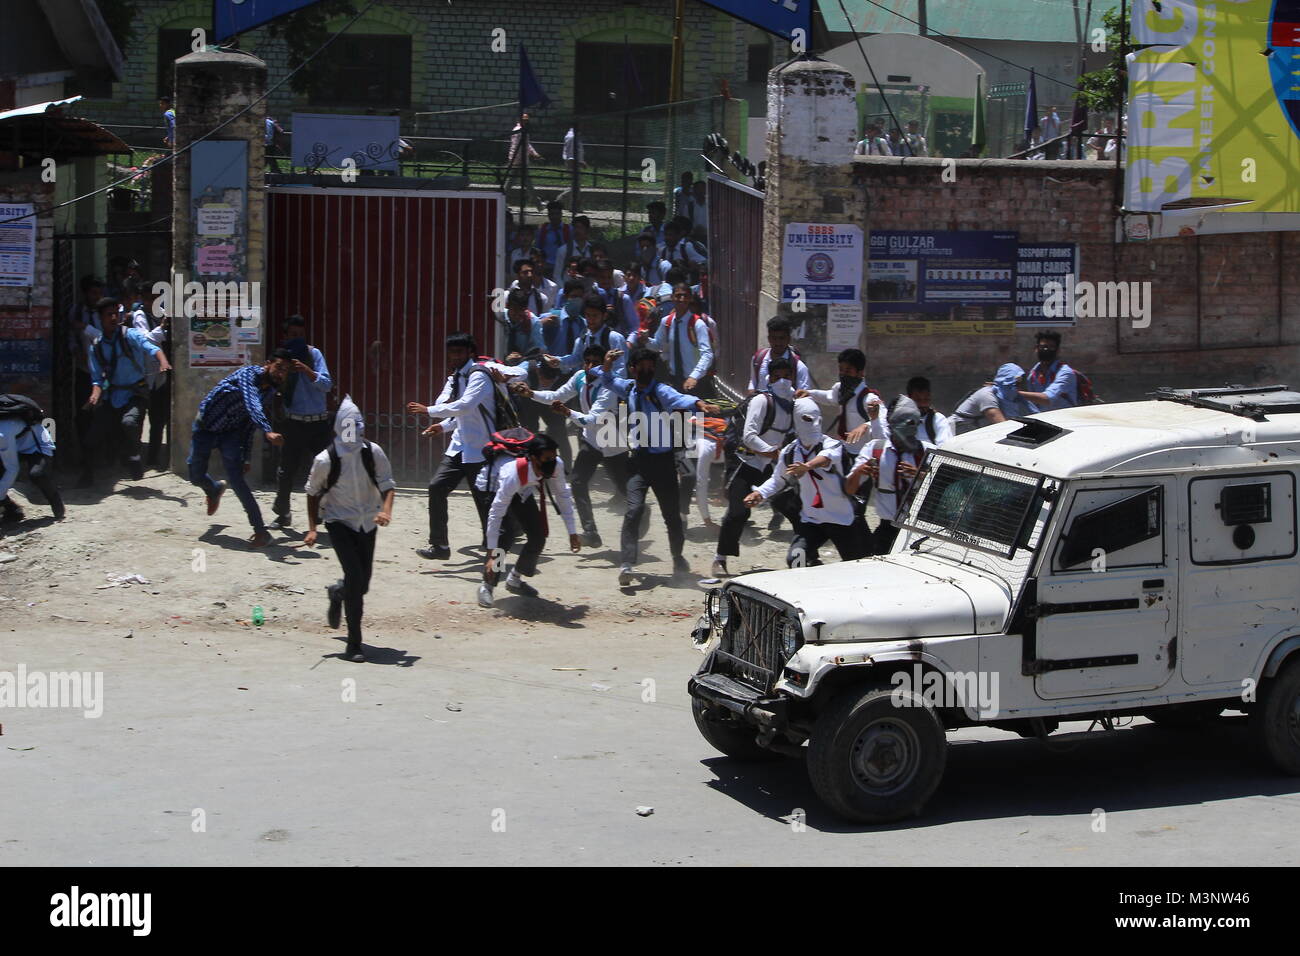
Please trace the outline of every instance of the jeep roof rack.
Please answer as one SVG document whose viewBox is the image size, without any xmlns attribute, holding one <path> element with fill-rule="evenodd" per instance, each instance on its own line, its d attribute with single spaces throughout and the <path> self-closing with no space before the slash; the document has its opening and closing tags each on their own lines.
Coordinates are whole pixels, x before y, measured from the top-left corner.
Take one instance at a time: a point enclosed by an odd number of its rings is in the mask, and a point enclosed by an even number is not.
<svg viewBox="0 0 1300 956">
<path fill-rule="evenodd" d="M 1153 399 L 1169 401 L 1210 409 L 1249 418 L 1256 421 L 1267 421 L 1266 413 L 1280 414 L 1300 412 L 1300 392 L 1293 391 L 1286 385 L 1249 387 L 1240 385 L 1229 385 L 1215 388 L 1185 389 L 1162 387 L 1149 394 Z"/>
</svg>

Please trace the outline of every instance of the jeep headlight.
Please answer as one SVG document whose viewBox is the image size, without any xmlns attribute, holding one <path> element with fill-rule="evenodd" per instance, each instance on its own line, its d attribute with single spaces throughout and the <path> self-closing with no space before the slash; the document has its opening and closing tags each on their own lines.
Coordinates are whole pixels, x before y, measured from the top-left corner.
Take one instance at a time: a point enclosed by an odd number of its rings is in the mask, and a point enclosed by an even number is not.
<svg viewBox="0 0 1300 956">
<path fill-rule="evenodd" d="M 782 647 L 785 657 L 789 658 L 797 651 L 803 636 L 802 627 L 798 619 L 790 618 L 784 622 L 781 635 Z"/>
<path fill-rule="evenodd" d="M 730 602 L 722 588 L 714 588 L 707 593 L 706 600 L 706 613 L 711 626 L 720 632 L 725 631 L 729 619 L 730 609 Z"/>
</svg>

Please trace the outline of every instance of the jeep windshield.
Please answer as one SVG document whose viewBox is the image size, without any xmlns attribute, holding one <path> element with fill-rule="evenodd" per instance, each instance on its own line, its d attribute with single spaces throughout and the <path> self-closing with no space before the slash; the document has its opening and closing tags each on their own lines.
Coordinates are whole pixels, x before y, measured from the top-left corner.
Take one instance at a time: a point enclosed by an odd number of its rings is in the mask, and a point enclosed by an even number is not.
<svg viewBox="0 0 1300 956">
<path fill-rule="evenodd" d="M 1041 476 L 979 461 L 933 452 L 924 464 L 900 524 L 922 535 L 952 542 L 1010 560 L 1018 549 L 1030 549 L 1032 533 L 1043 504 Z"/>
</svg>

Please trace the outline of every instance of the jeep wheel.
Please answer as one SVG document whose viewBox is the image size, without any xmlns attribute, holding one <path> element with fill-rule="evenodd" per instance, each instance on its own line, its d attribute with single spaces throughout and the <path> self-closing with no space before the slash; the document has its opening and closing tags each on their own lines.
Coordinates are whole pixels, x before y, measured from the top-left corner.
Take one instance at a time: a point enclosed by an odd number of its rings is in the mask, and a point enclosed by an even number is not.
<svg viewBox="0 0 1300 956">
<path fill-rule="evenodd" d="M 735 718 L 729 719 L 728 712 L 720 712 L 708 707 L 697 698 L 692 698 L 692 712 L 697 728 L 708 743 L 723 754 L 734 759 L 750 762 L 777 760 L 781 755 L 755 743 L 756 732 L 753 727 Z"/>
<path fill-rule="evenodd" d="M 1300 777 L 1300 658 L 1292 657 L 1275 677 L 1263 684 L 1260 690 L 1260 699 L 1250 716 L 1250 727 L 1257 747 L 1268 760 L 1284 773 Z"/>
<path fill-rule="evenodd" d="M 1222 701 L 1192 702 L 1162 706 L 1143 713 L 1145 717 L 1161 728 L 1177 730 L 1192 730 L 1204 727 L 1208 723 L 1221 715 L 1225 708 Z"/>
<path fill-rule="evenodd" d="M 834 699 L 820 717 L 809 744 L 807 764 L 812 785 L 823 801 L 839 815 L 855 822 L 884 823 L 918 815 L 942 779 L 946 761 L 946 734 L 934 710 L 913 694 L 914 706 L 897 706 L 889 686 L 852 689 Z"/>
</svg>

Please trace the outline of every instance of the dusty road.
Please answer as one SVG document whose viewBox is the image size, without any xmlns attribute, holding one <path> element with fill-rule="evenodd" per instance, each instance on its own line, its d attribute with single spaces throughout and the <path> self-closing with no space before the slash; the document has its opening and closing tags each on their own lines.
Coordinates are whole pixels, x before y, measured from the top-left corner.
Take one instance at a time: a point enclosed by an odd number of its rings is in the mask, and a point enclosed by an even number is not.
<svg viewBox="0 0 1300 956">
<path fill-rule="evenodd" d="M 797 761 L 745 767 L 715 754 L 694 731 L 684 682 L 701 660 L 688 638 L 703 592 L 693 582 L 618 589 L 613 552 L 551 553 L 536 582 L 542 600 L 501 594 L 493 611 L 474 605 L 477 564 L 468 546 L 442 564 L 415 557 L 426 526 L 423 494 L 399 493 L 394 525 L 380 532 L 375 579 L 367 606 L 369 665 L 343 663 L 341 633 L 325 628 L 323 588 L 338 567 L 328 548 L 302 549 L 298 527 L 261 553 L 246 550 L 243 514 L 232 499 L 210 520 L 198 491 L 174 476 L 152 473 L 140 482 L 119 481 L 115 495 L 70 492 L 67 521 L 29 520 L 0 539 L 0 670 L 103 672 L 103 713 L 96 719 L 70 709 L 0 708 L 1 864 L 765 864 L 1295 864 L 1300 785 L 1250 763 L 1238 719 L 1196 738 L 1143 723 L 1059 754 L 995 730 L 954 734 L 948 773 L 925 819 L 882 829 L 846 827 L 820 808 Z M 768 542 L 765 529 L 740 565 L 775 567 L 784 553 L 784 534 Z M 454 548 L 472 544 L 471 503 L 462 491 L 452 501 Z M 713 538 L 697 528 L 686 551 L 698 573 L 707 571 Z M 669 567 L 661 523 L 654 519 L 646 572 Z M 618 513 L 598 506 L 597 519 L 606 542 L 617 540 Z M 150 583 L 107 587 L 109 574 L 139 574 Z M 249 623 L 254 604 L 266 611 L 262 628 Z"/>
</svg>

